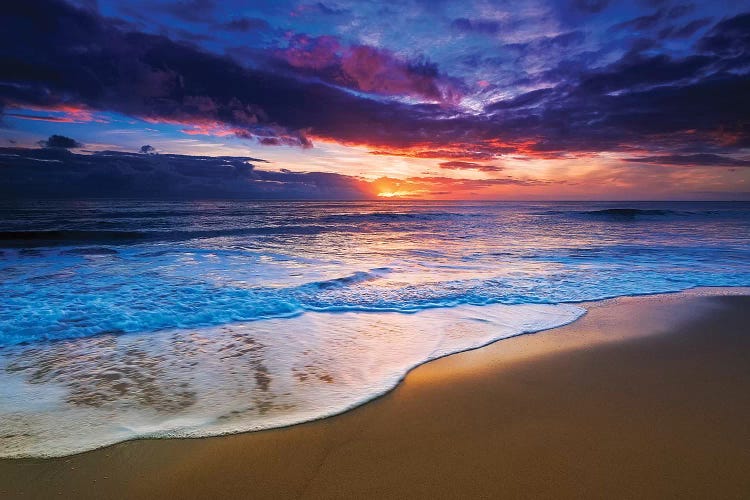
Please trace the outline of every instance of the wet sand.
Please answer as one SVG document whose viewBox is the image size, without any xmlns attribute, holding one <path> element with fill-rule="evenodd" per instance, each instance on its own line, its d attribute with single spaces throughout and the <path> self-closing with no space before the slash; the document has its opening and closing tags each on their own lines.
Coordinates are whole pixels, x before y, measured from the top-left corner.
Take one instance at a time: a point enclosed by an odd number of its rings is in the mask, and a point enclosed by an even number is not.
<svg viewBox="0 0 750 500">
<path fill-rule="evenodd" d="M 750 296 L 704 296 L 738 291 L 705 290 L 678 294 L 622 299 L 585 304 L 589 314 L 572 324 L 545 332 L 508 339 L 483 348 L 430 362 L 412 371 L 397 389 L 373 402 L 339 416 L 282 429 L 207 439 L 133 441 L 66 458 L 0 460 L 0 497 L 5 498 L 643 498 L 750 498 Z"/>
</svg>

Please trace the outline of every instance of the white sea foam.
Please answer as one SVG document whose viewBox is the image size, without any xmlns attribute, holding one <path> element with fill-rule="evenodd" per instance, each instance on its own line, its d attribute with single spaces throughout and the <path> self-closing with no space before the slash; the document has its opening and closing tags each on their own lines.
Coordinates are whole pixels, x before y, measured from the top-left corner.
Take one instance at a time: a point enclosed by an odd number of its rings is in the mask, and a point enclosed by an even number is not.
<svg viewBox="0 0 750 500">
<path fill-rule="evenodd" d="M 0 354 L 0 457 L 65 456 L 137 437 L 197 437 L 285 426 L 340 413 L 391 390 L 412 367 L 431 359 L 523 333 L 542 330 L 569 323 L 585 312 L 575 305 L 524 305 L 465 306 L 424 310 L 414 314 L 388 313 L 308 313 L 292 319 L 274 319 L 191 330 L 168 330 L 146 334 L 110 335 L 7 348 Z"/>
</svg>

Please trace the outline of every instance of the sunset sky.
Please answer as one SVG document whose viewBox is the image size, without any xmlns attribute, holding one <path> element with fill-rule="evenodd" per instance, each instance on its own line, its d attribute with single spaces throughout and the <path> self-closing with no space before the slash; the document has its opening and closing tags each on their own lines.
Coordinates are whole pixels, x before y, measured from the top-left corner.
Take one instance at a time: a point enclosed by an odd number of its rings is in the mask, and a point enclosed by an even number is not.
<svg viewBox="0 0 750 500">
<path fill-rule="evenodd" d="M 750 0 L 679 2 L 669 0 L 443 1 L 217 1 L 33 1 L 6 2 L 0 21 L 0 166 L 5 166 L 9 193 L 35 192 L 35 183 L 56 182 L 63 196 L 69 183 L 77 183 L 76 196 L 92 194 L 104 184 L 109 195 L 141 193 L 131 186 L 160 179 L 161 186 L 191 185 L 190 196 L 225 194 L 302 198 L 554 199 L 750 199 Z M 52 134 L 73 138 L 70 144 L 44 143 Z M 137 153 L 147 143 L 158 155 Z M 54 195 L 51 183 L 36 194 Z M 96 153 L 107 150 L 139 154 L 133 155 Z M 207 169 L 198 176 L 193 170 L 204 163 Z M 44 146 L 42 152 L 19 152 Z M 94 181 L 89 170 L 99 168 Z"/>
</svg>

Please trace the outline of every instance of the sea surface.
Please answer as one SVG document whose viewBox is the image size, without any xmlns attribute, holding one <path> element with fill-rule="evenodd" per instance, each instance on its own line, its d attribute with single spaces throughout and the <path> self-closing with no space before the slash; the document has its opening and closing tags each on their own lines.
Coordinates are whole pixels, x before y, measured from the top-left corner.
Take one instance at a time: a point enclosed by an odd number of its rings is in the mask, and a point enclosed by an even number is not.
<svg viewBox="0 0 750 500">
<path fill-rule="evenodd" d="M 678 291 L 698 286 L 750 286 L 750 203 L 514 203 L 454 202 L 46 201 L 0 204 L 0 457 L 67 455 L 137 437 L 202 436 L 283 426 L 340 413 L 392 389 L 412 367 L 425 361 L 515 335 L 547 329 L 573 321 L 586 311 L 575 303 L 619 296 Z"/>
</svg>

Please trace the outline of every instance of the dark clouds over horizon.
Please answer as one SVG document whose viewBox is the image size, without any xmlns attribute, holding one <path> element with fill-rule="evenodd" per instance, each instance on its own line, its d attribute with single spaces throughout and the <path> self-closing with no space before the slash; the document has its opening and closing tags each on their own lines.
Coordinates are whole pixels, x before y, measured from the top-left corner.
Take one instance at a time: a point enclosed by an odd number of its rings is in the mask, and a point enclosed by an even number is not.
<svg viewBox="0 0 750 500">
<path fill-rule="evenodd" d="M 214 157 L 165 154 L 139 154 L 117 151 L 103 151 L 90 154 L 76 154 L 63 147 L 48 147 L 39 149 L 17 148 L 0 148 L 3 181 L 0 185 L 0 196 L 4 199 L 27 198 L 126 198 L 149 199 L 283 199 L 316 200 L 324 199 L 353 200 L 373 197 L 374 193 L 367 183 L 355 178 L 331 173 L 312 172 L 306 173 L 264 170 L 255 167 L 262 159 L 243 157 Z"/>
<path fill-rule="evenodd" d="M 0 110 L 6 118 L 86 122 L 97 112 L 114 112 L 151 123 L 178 124 L 188 133 L 239 138 L 254 146 L 314 147 L 316 140 L 364 146 L 379 154 L 438 159 L 436 169 L 497 174 L 505 167 L 485 162 L 512 157 L 532 159 L 584 158 L 608 152 L 628 156 L 625 164 L 748 166 L 750 146 L 750 2 L 646 2 L 625 6 L 615 2 L 569 0 L 483 3 L 411 2 L 392 4 L 365 2 L 218 2 L 211 0 L 112 3 L 45 1 L 17 2 L 2 7 L 0 41 Z"/>
</svg>

